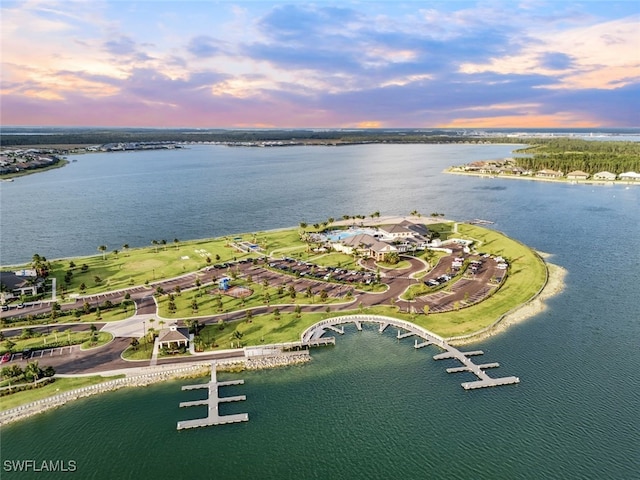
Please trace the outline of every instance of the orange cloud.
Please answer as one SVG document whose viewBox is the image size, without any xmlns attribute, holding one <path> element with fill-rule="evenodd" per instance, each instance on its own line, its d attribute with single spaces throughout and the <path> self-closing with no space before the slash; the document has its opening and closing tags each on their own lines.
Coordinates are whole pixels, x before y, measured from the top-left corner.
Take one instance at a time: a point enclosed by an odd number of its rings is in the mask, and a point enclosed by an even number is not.
<svg viewBox="0 0 640 480">
<path fill-rule="evenodd" d="M 568 113 L 560 113 L 552 115 L 526 115 L 522 116 L 516 115 L 473 118 L 463 118 L 455 119 L 448 123 L 436 126 L 442 128 L 570 128 L 586 128 L 602 126 L 598 122 Z"/>
<path fill-rule="evenodd" d="M 383 126 L 382 122 L 378 121 L 362 121 L 358 123 L 357 124 L 357 128 L 382 128 Z"/>
</svg>

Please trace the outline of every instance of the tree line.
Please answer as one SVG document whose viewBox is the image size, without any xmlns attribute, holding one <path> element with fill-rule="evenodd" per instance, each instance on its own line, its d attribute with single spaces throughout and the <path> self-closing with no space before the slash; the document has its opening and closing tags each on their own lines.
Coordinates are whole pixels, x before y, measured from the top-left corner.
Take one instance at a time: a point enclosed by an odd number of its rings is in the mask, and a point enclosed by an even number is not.
<svg viewBox="0 0 640 480">
<path fill-rule="evenodd" d="M 552 139 L 537 139 L 531 142 L 534 144 L 515 153 L 526 153 L 532 155 L 527 157 L 515 157 L 516 164 L 524 169 L 537 171 L 544 169 L 552 169 L 566 173 L 577 170 L 581 170 L 590 174 L 594 174 L 601 171 L 607 171 L 618 174 L 629 171 L 640 172 L 640 143 L 625 141 L 591 141 L 579 139 L 563 138 L 556 138 Z"/>
</svg>

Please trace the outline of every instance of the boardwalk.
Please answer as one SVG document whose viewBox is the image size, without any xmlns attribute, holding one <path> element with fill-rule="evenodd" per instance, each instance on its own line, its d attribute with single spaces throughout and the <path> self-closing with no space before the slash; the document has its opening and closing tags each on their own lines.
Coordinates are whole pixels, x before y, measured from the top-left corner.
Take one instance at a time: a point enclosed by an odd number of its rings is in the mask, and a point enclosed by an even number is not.
<svg viewBox="0 0 640 480">
<path fill-rule="evenodd" d="M 375 323 L 380 325 L 379 329 L 381 333 L 389 324 L 406 331 L 403 334 L 398 331 L 397 338 L 401 339 L 415 335 L 424 341 L 419 343 L 416 338 L 414 348 L 418 349 L 432 344 L 446 351 L 434 356 L 433 360 L 453 359 L 458 360 L 463 366 L 447 369 L 447 373 L 468 372 L 473 373 L 478 379 L 477 381 L 460 383 L 462 387 L 466 390 L 519 383 L 519 378 L 515 376 L 495 378 L 489 376 L 484 370 L 499 367 L 498 363 L 475 364 L 469 357 L 484 354 L 482 350 L 462 352 L 448 344 L 443 338 L 423 328 L 409 322 L 390 317 L 371 315 L 351 315 L 331 318 L 319 322 L 306 329 L 301 336 L 301 343 L 305 344 L 320 341 L 327 330 L 341 332 L 345 329 L 338 329 L 337 325 L 349 323 L 354 323 L 357 329 L 362 330 L 361 323 Z"/>
</svg>

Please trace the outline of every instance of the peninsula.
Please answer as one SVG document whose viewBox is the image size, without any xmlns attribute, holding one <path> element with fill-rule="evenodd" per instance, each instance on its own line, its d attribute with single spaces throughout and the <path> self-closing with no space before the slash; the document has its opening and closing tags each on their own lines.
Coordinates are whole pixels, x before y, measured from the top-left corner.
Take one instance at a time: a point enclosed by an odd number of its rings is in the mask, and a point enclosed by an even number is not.
<svg viewBox="0 0 640 480">
<path fill-rule="evenodd" d="M 311 225 L 301 221 L 298 228 L 252 233 L 198 241 L 153 241 L 150 247 L 109 249 L 100 245 L 98 256 L 51 261 L 36 253 L 31 264 L 3 269 L 0 280 L 4 283 L 2 321 L 3 377 L 9 376 L 36 360 L 55 369 L 56 375 L 119 374 L 134 376 L 149 369 L 166 372 L 155 380 L 168 378 L 173 368 L 192 375 L 195 367 L 214 360 L 260 368 L 308 360 L 309 339 L 299 341 L 305 329 L 328 319 L 353 315 L 385 316 L 415 325 L 449 342 L 467 342 L 496 331 L 524 305 L 532 311 L 532 303 L 549 283 L 549 266 L 535 251 L 500 233 L 484 227 L 445 220 L 439 216 L 423 217 L 416 212 L 406 217 L 382 217 L 378 211 L 367 217 L 345 215 L 339 220 L 332 218 Z M 8 281 L 32 274 L 29 290 Z M 83 341 L 89 349 L 83 350 L 77 345 Z M 276 359 L 254 361 L 265 356 Z"/>
</svg>

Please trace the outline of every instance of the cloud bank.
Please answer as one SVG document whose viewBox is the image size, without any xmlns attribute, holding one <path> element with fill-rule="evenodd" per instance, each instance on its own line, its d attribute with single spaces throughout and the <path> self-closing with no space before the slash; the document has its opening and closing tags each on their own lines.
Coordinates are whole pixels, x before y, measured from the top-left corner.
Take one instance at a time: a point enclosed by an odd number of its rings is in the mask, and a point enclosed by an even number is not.
<svg viewBox="0 0 640 480">
<path fill-rule="evenodd" d="M 315 4 L 268 2 L 142 2 L 29 0 L 1 3 L 2 74 L 0 112 L 2 125 L 58 125 L 196 127 L 501 127 L 640 126 L 640 16 L 633 2 L 436 2 L 322 2 Z"/>
</svg>

